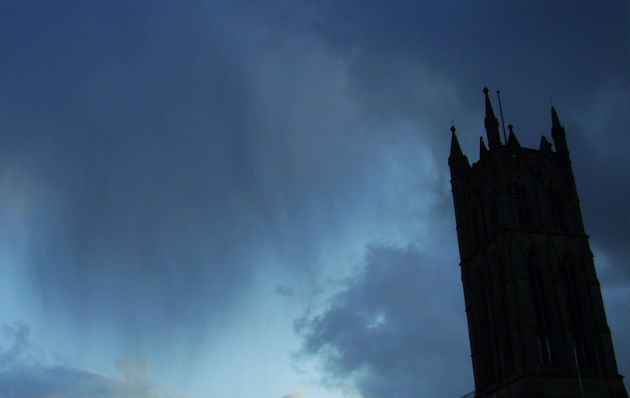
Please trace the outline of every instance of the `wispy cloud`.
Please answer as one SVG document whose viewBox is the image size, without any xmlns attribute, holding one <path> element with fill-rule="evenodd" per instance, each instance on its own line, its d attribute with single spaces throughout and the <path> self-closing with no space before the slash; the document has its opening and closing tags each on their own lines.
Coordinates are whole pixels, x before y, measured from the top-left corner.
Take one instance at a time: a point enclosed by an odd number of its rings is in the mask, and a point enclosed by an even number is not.
<svg viewBox="0 0 630 398">
<path fill-rule="evenodd" d="M 28 326 L 21 323 L 15 323 L 11 325 L 3 325 L 4 343 L 0 348 L 0 395 L 6 397 L 78 397 L 82 396 L 99 397 L 168 397 L 183 396 L 183 392 L 176 389 L 157 386 L 150 381 L 151 368 L 148 362 L 139 361 L 128 357 L 123 357 L 115 363 L 123 378 L 112 378 L 89 370 L 85 370 L 62 364 L 50 364 L 35 344 L 31 343 L 29 336 L 30 332 Z"/>
</svg>

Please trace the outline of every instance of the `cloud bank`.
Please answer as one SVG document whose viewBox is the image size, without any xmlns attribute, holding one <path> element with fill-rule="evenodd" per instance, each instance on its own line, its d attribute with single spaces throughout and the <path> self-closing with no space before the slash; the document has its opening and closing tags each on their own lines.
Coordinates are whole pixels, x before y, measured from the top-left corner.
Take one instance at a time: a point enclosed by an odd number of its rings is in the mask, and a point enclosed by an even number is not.
<svg viewBox="0 0 630 398">
<path fill-rule="evenodd" d="M 356 388 L 359 394 L 366 397 L 389 396 L 456 396 L 466 394 L 471 387 L 470 369 L 463 370 L 469 361 L 469 348 L 466 334 L 461 332 L 466 326 L 462 294 L 456 279 L 441 271 L 442 267 L 452 267 L 438 257 L 421 251 L 414 246 L 394 247 L 375 245 L 367 249 L 363 271 L 346 281 L 343 290 L 330 299 L 317 314 L 308 314 L 295 322 L 296 331 L 304 337 L 304 344 L 300 355 L 319 355 L 326 376 L 325 383 L 346 385 L 348 389 Z"/>
<path fill-rule="evenodd" d="M 44 354 L 29 340 L 29 328 L 20 322 L 12 325 L 3 325 L 3 344 L 0 348 L 0 395 L 6 397 L 113 397 L 171 397 L 182 396 L 182 392 L 174 389 L 159 387 L 153 384 L 149 378 L 151 372 L 149 363 L 140 361 L 127 357 L 123 357 L 117 361 L 116 365 L 123 378 L 114 379 L 92 371 L 79 369 L 65 364 L 52 364 L 44 358 Z"/>
</svg>

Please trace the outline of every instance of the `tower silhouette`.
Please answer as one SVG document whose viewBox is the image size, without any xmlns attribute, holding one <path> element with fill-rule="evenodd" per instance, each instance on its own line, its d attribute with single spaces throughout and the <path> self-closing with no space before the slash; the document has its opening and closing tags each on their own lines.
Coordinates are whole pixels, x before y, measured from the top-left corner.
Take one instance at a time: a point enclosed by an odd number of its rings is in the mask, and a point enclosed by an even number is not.
<svg viewBox="0 0 630 398">
<path fill-rule="evenodd" d="M 461 149 L 453 126 L 449 161 L 463 284 L 475 385 L 475 396 L 594 396 L 627 397 L 627 393 L 619 375 L 592 254 L 584 227 L 564 129 L 559 120 L 555 109 L 551 107 L 552 125 L 551 134 L 555 148 L 542 136 L 539 149 L 522 148 L 510 124 L 507 142 L 502 143 L 498 124 L 488 95 L 485 87 L 485 126 L 489 148 L 481 137 L 479 161 L 471 165 Z"/>
</svg>

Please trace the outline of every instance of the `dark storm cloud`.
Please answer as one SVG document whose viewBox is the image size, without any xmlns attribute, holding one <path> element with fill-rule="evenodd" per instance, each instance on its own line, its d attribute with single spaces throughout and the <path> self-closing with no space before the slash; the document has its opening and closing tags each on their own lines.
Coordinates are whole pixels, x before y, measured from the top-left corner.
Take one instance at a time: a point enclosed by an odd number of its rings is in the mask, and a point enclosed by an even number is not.
<svg viewBox="0 0 630 398">
<path fill-rule="evenodd" d="M 404 248 L 373 246 L 367 249 L 364 271 L 346 283 L 345 289 L 331 299 L 323 313 L 298 319 L 295 324 L 296 329 L 304 338 L 303 354 L 321 355 L 329 383 L 342 383 L 352 380 L 362 396 L 458 396 L 467 393 L 471 386 L 470 371 L 467 367 L 469 350 L 466 333 L 460 333 L 466 326 L 458 280 L 439 270 L 453 265 L 444 263 L 442 259 L 422 252 L 412 246 Z"/>
<path fill-rule="evenodd" d="M 323 2 L 309 8 L 297 7 L 289 20 L 296 31 L 306 31 L 323 39 L 332 50 L 350 59 L 349 75 L 351 95 L 376 117 L 388 119 L 406 119 L 427 127 L 417 132 L 426 136 L 436 154 L 448 153 L 445 125 L 454 120 L 471 161 L 478 159 L 478 135 L 484 135 L 480 88 L 502 89 L 506 122 L 514 124 L 521 143 L 526 146 L 537 147 L 541 133 L 550 136 L 551 119 L 548 100 L 551 96 L 565 126 L 582 200 L 587 230 L 593 237 L 593 243 L 615 258 L 617 276 L 627 281 L 630 274 L 627 243 L 630 239 L 630 215 L 627 204 L 630 199 L 628 164 L 630 142 L 627 132 L 630 127 L 627 111 L 630 101 L 628 92 L 630 59 L 628 4 L 576 2 L 530 2 L 525 5 L 490 2 L 482 6 L 458 2 L 430 3 L 373 2 Z M 445 164 L 440 164 L 439 172 L 446 173 Z"/>
<path fill-rule="evenodd" d="M 306 353 L 323 355 L 330 380 L 353 379 L 365 395 L 440 395 L 447 384 L 455 395 L 472 389 L 469 357 L 458 357 L 467 346 L 462 297 L 450 295 L 461 291 L 447 164 L 450 120 L 454 120 L 466 155 L 475 162 L 479 135 L 483 134 L 482 86 L 502 89 L 506 123 L 513 123 L 522 145 L 533 147 L 550 131 L 549 94 L 565 123 L 588 233 L 611 265 L 599 273 L 603 283 L 628 280 L 630 218 L 628 208 L 628 4 L 557 2 L 529 2 L 527 6 L 492 1 L 486 4 L 393 2 L 231 3 L 144 4 L 117 1 L 105 3 L 1 3 L 0 153 L 5 213 L 22 208 L 24 218 L 5 217 L 26 228 L 25 265 L 29 286 L 51 322 L 72 320 L 79 330 L 113 330 L 125 346 L 141 346 L 170 360 L 175 350 L 188 360 L 195 357 L 209 329 L 221 329 L 254 284 L 257 271 L 285 278 L 268 288 L 285 298 L 303 297 L 322 272 L 322 254 L 348 241 L 361 246 L 373 241 L 374 225 L 382 227 L 376 241 L 391 241 L 394 246 L 371 245 L 364 269 L 331 303 L 331 310 L 301 321 Z M 462 377 L 454 384 L 438 375 L 443 368 Z M 97 377 L 72 368 L 63 370 L 68 377 Z M 627 307 L 615 302 L 608 318 Z M 433 345 L 424 342 L 437 340 L 435 324 L 445 337 Z M 261 254 L 272 252 L 273 264 L 265 263 Z M 0 232 L 13 243 L 13 230 Z M 417 189 L 397 189 L 409 183 Z"/>
<path fill-rule="evenodd" d="M 610 297 L 609 318 L 615 332 L 622 374 L 627 373 L 627 306 L 621 304 L 620 297 L 627 298 L 630 228 L 628 170 L 630 121 L 627 112 L 630 102 L 628 91 L 629 75 L 628 5 L 565 2 L 516 4 L 494 2 L 483 5 L 459 3 L 403 3 L 362 2 L 357 4 L 330 2 L 295 12 L 297 31 L 307 31 L 322 38 L 332 50 L 349 59 L 350 94 L 379 120 L 411 120 L 419 126 L 418 133 L 427 138 L 431 148 L 444 159 L 437 170 L 443 180 L 449 180 L 445 159 L 448 152 L 447 125 L 453 118 L 470 161 L 478 160 L 478 135 L 484 135 L 481 89 L 484 85 L 503 90 L 503 103 L 507 123 L 513 123 L 523 146 L 537 147 L 542 133 L 550 139 L 551 120 L 548 99 L 550 95 L 566 128 L 587 231 L 592 237 L 591 243 L 597 252 L 595 259 L 606 296 Z M 379 380 L 380 360 L 371 355 L 372 346 L 362 346 L 363 338 L 377 340 L 378 333 L 363 326 L 365 322 L 359 314 L 369 308 L 367 304 L 345 303 L 363 289 L 363 283 L 357 283 L 338 297 L 328 312 L 312 321 L 305 336 L 305 351 L 324 356 L 331 377 L 344 377 L 366 367 L 371 378 L 359 379 L 360 391 L 372 395 L 387 395 L 392 393 L 362 384 L 361 380 Z M 447 218 L 452 211 L 450 196 L 442 195 L 446 205 L 435 210 Z M 351 337 L 354 332 L 359 336 L 356 345 Z M 616 294 L 618 285 L 626 293 Z M 441 394 L 436 390 L 427 394 Z"/>
<path fill-rule="evenodd" d="M 513 92 L 517 104 L 532 104 L 531 100 L 542 95 L 545 103 L 549 95 L 560 98 L 570 93 L 591 97 L 594 88 L 612 80 L 627 81 L 628 37 L 627 5 L 564 1 L 558 2 L 530 2 L 525 5 L 488 2 L 482 6 L 460 2 L 436 3 L 404 2 L 334 2 L 330 1 L 307 6 L 298 5 L 288 6 L 289 14 L 281 13 L 278 19 L 299 32 L 308 32 L 323 40 L 334 51 L 353 60 L 351 73 L 358 100 L 374 102 L 374 109 L 388 110 L 395 106 L 409 118 L 425 118 L 425 107 L 413 105 L 437 103 L 426 99 L 427 93 L 409 91 L 415 80 L 404 78 L 413 75 L 413 69 L 422 68 L 456 85 L 463 108 L 475 110 L 480 88 L 485 84 Z M 398 92 L 398 96 L 388 94 L 393 89 Z M 408 81 L 403 87 L 396 81 Z M 376 106 L 380 97 L 383 101 Z M 402 64 L 407 71 L 401 71 Z"/>
<path fill-rule="evenodd" d="M 628 164 L 630 142 L 627 132 L 630 126 L 626 110 L 630 105 L 627 87 L 630 83 L 627 71 L 630 66 L 628 4 L 579 2 L 530 2 L 526 5 L 491 2 L 481 6 L 457 2 L 439 3 L 373 2 L 324 2 L 310 7 L 290 6 L 289 17 L 281 13 L 278 19 L 299 32 L 308 32 L 324 40 L 332 50 L 350 60 L 349 79 L 350 95 L 365 107 L 373 118 L 410 120 L 425 127 L 417 132 L 426 136 L 435 152 L 444 154 L 448 151 L 445 127 L 453 119 L 467 147 L 475 151 L 467 153 L 472 162 L 477 158 L 478 135 L 483 135 L 480 89 L 485 85 L 502 90 L 507 123 L 513 123 L 521 141 L 526 146 L 537 147 L 541 133 L 550 136 L 550 117 L 548 98 L 552 97 L 567 131 L 588 231 L 593 237 L 595 246 L 605 248 L 615 259 L 619 274 L 625 280 L 629 278 L 627 242 L 630 238 L 630 215 L 627 204 L 630 199 Z M 444 164 L 439 172 L 447 172 Z M 471 114 L 478 116 L 471 122 Z"/>
<path fill-rule="evenodd" d="M 82 4 L 5 5 L 3 35 L 12 38 L 3 43 L 3 113 L 3 142 L 0 151 L 3 167 L 19 176 L 29 188 L 26 224 L 29 246 L 25 251 L 28 282 L 48 317 L 71 320 L 77 327 L 113 328 L 125 344 L 142 346 L 157 342 L 166 350 L 189 350 L 186 355 L 193 356 L 196 344 L 205 337 L 206 324 L 221 325 L 260 267 L 265 268 L 258 249 L 274 251 L 276 271 L 291 276 L 318 274 L 317 258 L 323 238 L 352 225 L 344 220 L 356 219 L 364 206 L 359 199 L 374 189 L 383 155 L 375 150 L 382 147 L 381 137 L 364 137 L 363 113 L 344 97 L 344 63 L 328 55 L 314 39 L 298 40 L 283 30 L 230 7 L 193 4 L 187 9 L 162 4 L 146 8 L 115 1 L 112 6 Z M 186 347 L 167 344 L 177 334 Z M 174 330 L 175 325 L 186 332 L 181 336 Z"/>
<path fill-rule="evenodd" d="M 179 293 L 194 290 L 207 305 L 229 300 L 233 282 L 247 279 L 241 258 L 234 258 L 229 249 L 257 232 L 245 207 L 232 197 L 251 181 L 238 159 L 248 157 L 240 135 L 248 128 L 238 115 L 245 108 L 243 94 L 248 83 L 228 42 L 210 28 L 203 37 L 196 30 L 201 22 L 172 9 L 154 8 L 140 15 L 121 3 L 106 7 L 64 4 L 27 7 L 15 12 L 5 27 L 11 39 L 3 50 L 6 60 L 4 88 L 12 124 L 4 127 L 3 162 L 42 186 L 35 210 L 45 217 L 34 221 L 31 262 L 34 284 L 48 310 L 69 309 L 80 325 L 97 318 L 117 318 L 131 327 L 171 321 L 200 323 L 189 314 L 192 296 Z M 182 69 L 175 59 L 187 59 L 194 64 Z M 234 158 L 235 168 L 224 168 Z M 201 242 L 214 241 L 212 249 Z M 168 26 L 172 36 L 159 26 Z M 205 128 L 209 124 L 213 129 L 209 135 Z"/>
</svg>

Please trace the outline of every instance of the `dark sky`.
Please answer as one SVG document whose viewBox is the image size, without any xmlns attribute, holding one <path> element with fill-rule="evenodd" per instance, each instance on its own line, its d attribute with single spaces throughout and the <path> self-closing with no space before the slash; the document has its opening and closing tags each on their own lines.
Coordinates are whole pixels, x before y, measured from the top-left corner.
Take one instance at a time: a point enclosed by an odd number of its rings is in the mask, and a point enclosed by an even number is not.
<svg viewBox="0 0 630 398">
<path fill-rule="evenodd" d="M 586 226 L 594 255 L 621 374 L 630 376 L 630 167 L 630 65 L 629 6 L 627 2 L 556 1 L 552 3 L 361 1 L 299 2 L 72 2 L 0 1 L 0 348 L 0 396 L 107 396 L 126 394 L 141 396 L 455 396 L 474 390 L 447 162 L 451 122 L 455 123 L 464 152 L 475 162 L 483 126 L 483 86 L 501 90 L 504 114 L 524 146 L 537 147 L 542 134 L 550 136 L 550 98 L 566 130 Z"/>
</svg>

